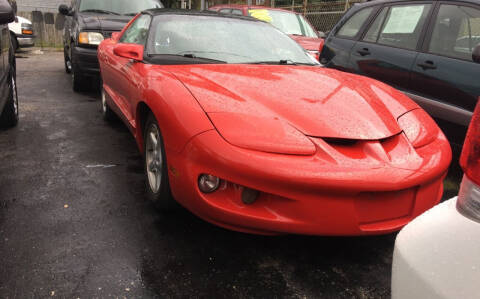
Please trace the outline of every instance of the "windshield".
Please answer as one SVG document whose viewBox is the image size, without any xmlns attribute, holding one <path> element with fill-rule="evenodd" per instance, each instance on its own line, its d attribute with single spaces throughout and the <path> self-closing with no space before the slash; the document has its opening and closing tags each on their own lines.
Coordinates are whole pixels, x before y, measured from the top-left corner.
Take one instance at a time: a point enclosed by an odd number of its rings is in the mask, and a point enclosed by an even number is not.
<svg viewBox="0 0 480 299">
<path fill-rule="evenodd" d="M 100 0 L 81 0 L 79 8 L 79 12 L 93 12 L 109 14 L 122 15 L 135 15 L 140 12 L 147 9 L 156 8 L 162 8 L 163 6 L 160 1 L 154 0 Z"/>
<path fill-rule="evenodd" d="M 221 61 L 227 63 L 255 63 L 302 64 L 317 65 L 318 63 L 306 53 L 304 49 L 289 37 L 269 24 L 262 22 L 223 17 L 186 15 L 161 15 L 156 17 L 150 35 L 147 50 L 148 55 L 175 55 L 193 58 L 203 58 Z"/>
<path fill-rule="evenodd" d="M 298 35 L 315 38 L 318 38 L 316 31 L 306 20 L 302 15 L 289 12 L 285 11 L 262 9 L 249 9 L 248 11 L 249 15 L 253 17 L 270 23 L 285 33 L 291 35 Z"/>
</svg>

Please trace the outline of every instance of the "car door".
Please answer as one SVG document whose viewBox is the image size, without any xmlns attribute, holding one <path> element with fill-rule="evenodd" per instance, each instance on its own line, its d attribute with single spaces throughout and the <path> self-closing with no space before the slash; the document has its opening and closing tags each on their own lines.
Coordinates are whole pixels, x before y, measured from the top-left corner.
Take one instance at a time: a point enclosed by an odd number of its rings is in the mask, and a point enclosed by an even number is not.
<svg viewBox="0 0 480 299">
<path fill-rule="evenodd" d="M 366 25 L 378 8 L 377 6 L 370 6 L 362 8 L 358 10 L 352 9 L 333 29 L 329 35 L 322 50 L 320 58 L 320 62 L 328 67 L 348 71 L 353 71 L 348 68 L 348 64 L 351 50 L 362 31 L 362 30 Z"/>
<path fill-rule="evenodd" d="M 114 93 L 115 100 L 127 119 L 131 121 L 133 120 L 135 103 L 138 95 L 135 91 L 138 90 L 138 82 L 141 81 L 135 67 L 138 63 L 126 58 L 115 56 L 114 59 L 110 59 L 110 75 L 108 78 L 106 83 Z M 126 43 L 139 44 L 145 46 L 146 44 L 151 18 L 149 15 L 141 15 L 127 28 L 121 37 L 118 43 Z"/>
<path fill-rule="evenodd" d="M 410 74 L 411 68 L 418 54 L 417 50 L 421 44 L 422 38 L 425 32 L 427 21 L 431 14 L 433 6 L 433 2 L 417 2 L 413 3 L 405 3 L 393 5 L 386 5 L 379 10 L 374 20 L 360 39 L 352 48 L 349 64 L 351 69 L 356 73 L 377 79 L 402 90 L 409 90 Z"/>
<path fill-rule="evenodd" d="M 462 125 L 468 125 L 473 111 L 480 95 L 480 64 L 474 62 L 472 58 L 473 49 L 480 43 L 480 5 L 467 4 L 463 2 L 444 1 L 439 3 L 431 23 L 428 37 L 424 44 L 424 53 L 419 54 L 412 68 L 412 98 L 416 99 L 424 108 L 434 116 Z"/>
</svg>

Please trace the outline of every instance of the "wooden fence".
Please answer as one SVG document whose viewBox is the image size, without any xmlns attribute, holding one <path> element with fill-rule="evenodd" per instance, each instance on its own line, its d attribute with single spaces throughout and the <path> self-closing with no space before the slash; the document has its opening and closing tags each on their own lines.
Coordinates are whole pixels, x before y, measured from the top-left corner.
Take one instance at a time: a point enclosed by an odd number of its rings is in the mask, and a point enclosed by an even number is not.
<svg viewBox="0 0 480 299">
<path fill-rule="evenodd" d="M 18 12 L 17 15 L 28 19 L 32 21 L 34 33 L 36 37 L 35 46 L 43 48 L 63 48 L 63 32 L 65 21 L 65 17 L 60 14 L 48 12 L 32 11 L 34 12 Z"/>
</svg>

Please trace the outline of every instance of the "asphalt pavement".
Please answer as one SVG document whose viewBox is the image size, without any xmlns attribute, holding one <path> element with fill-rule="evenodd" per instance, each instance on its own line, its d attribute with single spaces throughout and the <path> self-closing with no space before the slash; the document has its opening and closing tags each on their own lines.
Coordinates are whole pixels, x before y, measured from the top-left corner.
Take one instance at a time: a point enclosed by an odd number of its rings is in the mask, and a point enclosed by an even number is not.
<svg viewBox="0 0 480 299">
<path fill-rule="evenodd" d="M 21 119 L 18 128 L 0 131 L 0 298 L 191 298 L 388 298 L 390 294 L 391 263 L 395 234 L 377 237 L 348 238 L 290 236 L 266 237 L 232 232 L 206 223 L 184 210 L 169 214 L 161 214 L 145 199 L 142 161 L 133 138 L 122 123 L 108 124 L 101 119 L 99 93 L 73 94 L 69 75 L 64 72 L 63 54 L 59 52 L 32 53 L 24 52 L 17 56 L 18 73 L 17 77 Z M 457 192 L 461 174 L 459 167 L 454 167 L 446 182 L 446 199 Z M 451 134 L 455 140 L 460 134 L 454 129 Z M 460 147 L 458 141 L 454 151 L 457 158 Z"/>
</svg>

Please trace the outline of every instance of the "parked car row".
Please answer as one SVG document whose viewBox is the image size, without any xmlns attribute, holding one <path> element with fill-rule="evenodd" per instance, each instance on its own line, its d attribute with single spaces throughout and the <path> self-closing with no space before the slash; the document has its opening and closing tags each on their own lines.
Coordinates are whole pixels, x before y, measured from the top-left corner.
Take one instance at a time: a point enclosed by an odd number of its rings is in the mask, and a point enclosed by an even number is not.
<svg viewBox="0 0 480 299">
<path fill-rule="evenodd" d="M 164 6 L 157 0 L 115 1 L 73 0 L 72 6 L 61 5 L 59 11 L 68 17 L 64 38 L 65 71 L 71 73 L 74 91 L 85 90 L 90 84 L 89 79 L 100 79 L 103 117 L 109 121 L 119 116 L 132 133 L 143 155 L 147 195 L 160 209 L 169 210 L 178 203 L 205 220 L 228 229 L 258 234 L 371 235 L 395 232 L 407 225 L 398 237 L 394 254 L 392 298 L 474 298 L 480 262 L 478 258 L 480 218 L 478 155 L 480 106 L 472 113 L 480 98 L 480 2 L 476 0 L 450 1 L 420 1 L 394 0 L 376 1 L 355 5 L 330 32 L 324 46 L 320 35 L 303 16 L 292 12 L 255 6 L 222 5 L 205 12 L 159 9 Z M 18 104 L 14 50 L 19 46 L 28 46 L 33 39 L 31 23 L 15 16 L 14 10 L 6 0 L 0 0 L 0 44 L 4 62 L 0 71 L 0 126 L 9 127 L 18 123 Z M 421 107 L 434 116 L 466 126 L 473 116 L 461 159 L 465 175 L 459 197 L 446 202 L 415 218 L 439 203 L 443 193 L 443 181 L 451 161 L 451 150 L 447 139 L 434 121 Z"/>
<path fill-rule="evenodd" d="M 107 121 L 119 115 L 135 137 L 139 148 L 143 152 L 148 197 L 163 209 L 172 208 L 174 200 L 205 220 L 228 229 L 261 234 L 292 233 L 322 235 L 370 235 L 396 231 L 439 202 L 443 192 L 443 181 L 451 159 L 451 152 L 446 138 L 431 117 L 405 95 L 410 95 L 434 115 L 464 125 L 470 121 L 469 106 L 478 102 L 478 84 L 471 83 L 472 79 L 478 81 L 478 62 L 477 7 L 463 3 L 382 1 L 360 5 L 351 10 L 329 36 L 322 56 L 328 66 L 373 77 L 400 88 L 402 83 L 412 87 L 419 75 L 398 65 L 406 59 L 425 71 L 438 69 L 449 81 L 433 86 L 450 96 L 447 100 L 425 97 L 434 79 L 423 81 L 424 89 L 416 96 L 403 88 L 403 94 L 374 80 L 320 67 L 301 50 L 271 27 L 243 16 L 249 7 L 224 6 L 215 8 L 220 14 L 164 10 L 149 10 L 140 14 L 119 33 L 102 42 L 98 52 L 102 77 L 102 112 Z M 435 208 L 407 226 L 397 239 L 393 270 L 392 293 L 394 298 L 474 298 L 476 293 L 475 284 L 480 262 L 475 256 L 480 248 L 474 234 L 479 231 L 477 146 L 480 111 L 479 107 L 474 115 L 462 158 L 462 166 L 466 173 L 459 200 L 454 199 Z M 444 72 L 468 63 L 455 73 L 460 79 Z M 454 92 L 451 85 L 463 82 Z M 461 244 L 461 259 L 458 258 L 458 244 Z M 392 65 L 390 59 L 399 59 L 397 65 Z M 234 14 L 235 7 L 244 11 Z M 372 61 L 360 57 L 372 56 Z"/>
</svg>

